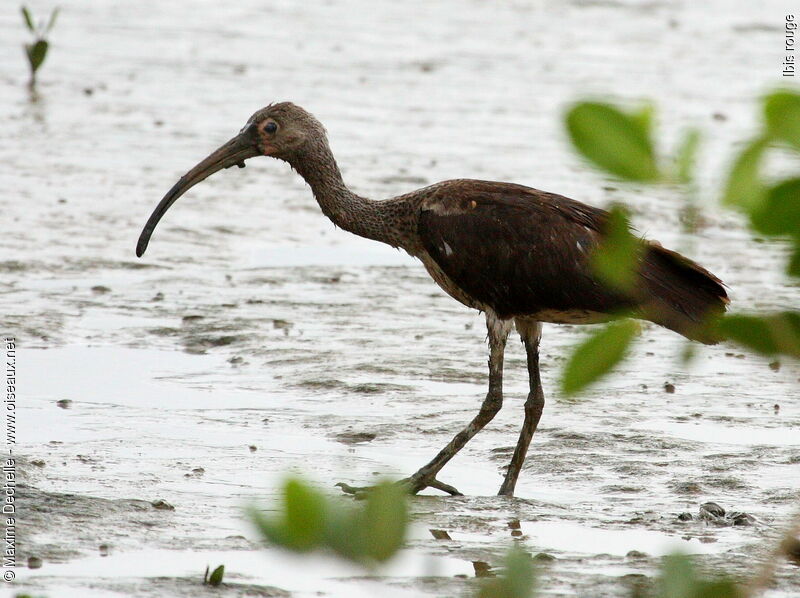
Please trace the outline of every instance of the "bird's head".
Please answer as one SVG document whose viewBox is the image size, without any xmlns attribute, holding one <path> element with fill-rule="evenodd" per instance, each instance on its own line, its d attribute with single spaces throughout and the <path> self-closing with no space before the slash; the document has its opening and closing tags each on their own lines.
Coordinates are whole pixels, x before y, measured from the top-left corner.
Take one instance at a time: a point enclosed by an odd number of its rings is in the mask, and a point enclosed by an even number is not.
<svg viewBox="0 0 800 598">
<path fill-rule="evenodd" d="M 192 187 L 220 170 L 234 166 L 243 168 L 247 159 L 261 155 L 275 157 L 295 165 L 309 149 L 326 142 L 325 130 L 317 119 L 302 108 L 290 102 L 280 102 L 261 109 L 253 114 L 239 133 L 191 169 L 172 187 L 155 208 L 142 231 L 137 244 L 136 253 L 139 258 L 144 254 L 156 225 L 174 202 Z"/>
<path fill-rule="evenodd" d="M 256 136 L 256 146 L 260 154 L 285 160 L 291 162 L 305 152 L 308 147 L 326 139 L 324 127 L 314 116 L 302 108 L 290 102 L 282 102 L 276 104 L 272 104 L 254 113 L 247 122 L 242 132 L 246 132 L 248 128 L 252 127 L 252 134 Z"/>
</svg>

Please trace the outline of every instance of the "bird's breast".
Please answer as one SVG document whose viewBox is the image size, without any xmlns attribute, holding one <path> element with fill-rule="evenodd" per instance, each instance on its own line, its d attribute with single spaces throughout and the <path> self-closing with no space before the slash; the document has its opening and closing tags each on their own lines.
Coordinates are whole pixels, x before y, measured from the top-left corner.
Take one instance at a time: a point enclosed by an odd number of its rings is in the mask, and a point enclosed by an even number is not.
<svg viewBox="0 0 800 598">
<path fill-rule="evenodd" d="M 431 257 L 427 252 L 423 251 L 416 255 L 422 262 L 429 274 L 438 285 L 449 295 L 461 303 L 469 307 L 483 311 L 486 311 L 488 306 L 473 298 L 451 279 Z"/>
</svg>

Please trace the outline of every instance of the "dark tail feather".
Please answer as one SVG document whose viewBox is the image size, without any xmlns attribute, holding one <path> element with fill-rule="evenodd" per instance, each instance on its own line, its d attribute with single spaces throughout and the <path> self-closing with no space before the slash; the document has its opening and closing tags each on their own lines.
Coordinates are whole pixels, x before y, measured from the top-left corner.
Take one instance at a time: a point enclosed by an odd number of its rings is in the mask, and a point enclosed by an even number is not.
<svg viewBox="0 0 800 598">
<path fill-rule="evenodd" d="M 646 318 L 658 324 L 666 327 L 688 338 L 708 344 L 713 344 L 720 341 L 709 329 L 708 324 L 725 312 L 729 300 L 723 284 L 719 279 L 696 263 L 675 252 L 649 242 L 646 247 L 641 272 L 645 295 L 643 305 Z"/>
</svg>

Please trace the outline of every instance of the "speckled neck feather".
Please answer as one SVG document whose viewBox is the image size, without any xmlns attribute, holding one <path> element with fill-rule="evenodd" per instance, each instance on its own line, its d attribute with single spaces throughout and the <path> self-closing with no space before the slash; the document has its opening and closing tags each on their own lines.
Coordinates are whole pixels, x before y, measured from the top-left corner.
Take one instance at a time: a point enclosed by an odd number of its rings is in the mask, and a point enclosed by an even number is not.
<svg viewBox="0 0 800 598">
<path fill-rule="evenodd" d="M 344 182 L 338 166 L 326 139 L 322 137 L 309 142 L 302 150 L 291 156 L 287 160 L 309 185 L 323 213 L 336 225 L 343 229 L 360 236 L 386 243 L 394 247 L 402 247 L 408 250 L 414 245 L 411 227 L 412 212 L 407 202 L 394 200 L 378 201 L 359 196 L 351 191 Z"/>
</svg>

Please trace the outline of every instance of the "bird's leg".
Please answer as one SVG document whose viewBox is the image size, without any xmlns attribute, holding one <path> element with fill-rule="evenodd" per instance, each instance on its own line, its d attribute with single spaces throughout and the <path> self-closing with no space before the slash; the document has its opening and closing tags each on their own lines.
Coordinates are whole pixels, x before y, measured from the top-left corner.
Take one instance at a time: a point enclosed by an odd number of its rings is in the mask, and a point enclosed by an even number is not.
<svg viewBox="0 0 800 598">
<path fill-rule="evenodd" d="M 478 413 L 469 424 L 456 435 L 433 459 L 405 481 L 411 493 L 415 494 L 427 487 L 435 488 L 455 496 L 462 494 L 453 487 L 442 483 L 435 479 L 436 474 L 461 450 L 466 443 L 490 422 L 502 407 L 502 386 L 504 351 L 507 338 L 512 326 L 511 320 L 502 320 L 492 312 L 486 311 L 486 318 L 490 350 L 489 367 L 489 389 Z"/>
<path fill-rule="evenodd" d="M 525 416 L 524 421 L 516 447 L 505 477 L 498 494 L 506 496 L 513 496 L 515 486 L 529 446 L 543 411 L 545 401 L 541 384 L 539 369 L 539 344 L 541 336 L 541 322 L 528 322 L 517 320 L 517 327 L 526 349 L 530 387 L 530 391 L 524 407 Z"/>
</svg>

